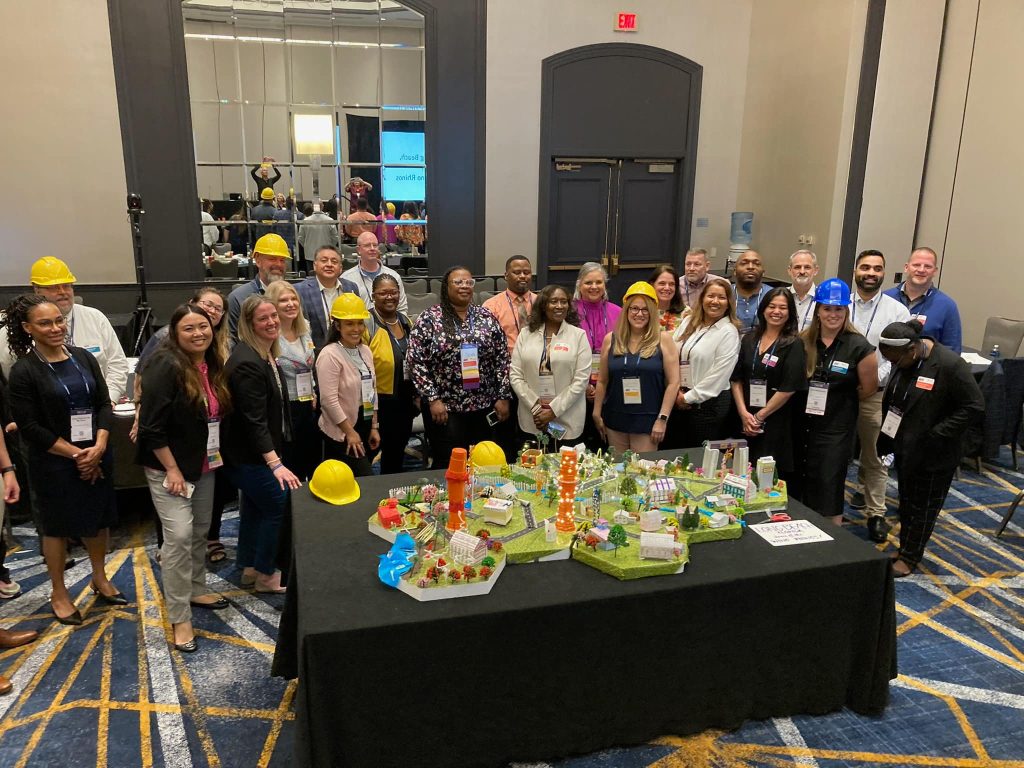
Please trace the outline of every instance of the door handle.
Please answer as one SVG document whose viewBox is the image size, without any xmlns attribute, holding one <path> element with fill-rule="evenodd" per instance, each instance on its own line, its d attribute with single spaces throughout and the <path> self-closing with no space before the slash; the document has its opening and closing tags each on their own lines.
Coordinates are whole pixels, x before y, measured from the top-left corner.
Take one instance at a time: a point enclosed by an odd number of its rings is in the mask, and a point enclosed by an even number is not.
<svg viewBox="0 0 1024 768">
<path fill-rule="evenodd" d="M 609 257 L 607 253 L 602 253 L 600 262 L 607 272 L 609 265 Z"/>
<path fill-rule="evenodd" d="M 619 271 L 619 263 L 620 257 L 618 253 L 613 253 L 611 256 L 611 264 L 610 275 L 617 275 Z"/>
</svg>

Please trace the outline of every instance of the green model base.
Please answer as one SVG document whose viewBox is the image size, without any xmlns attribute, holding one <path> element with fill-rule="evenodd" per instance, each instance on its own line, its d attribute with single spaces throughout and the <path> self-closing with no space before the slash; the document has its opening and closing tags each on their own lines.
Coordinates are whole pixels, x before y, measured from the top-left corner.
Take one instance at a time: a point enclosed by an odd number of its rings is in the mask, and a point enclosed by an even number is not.
<svg viewBox="0 0 1024 768">
<path fill-rule="evenodd" d="M 680 530 L 680 536 L 686 540 L 689 545 L 717 541 L 736 539 L 741 538 L 743 527 L 738 523 L 732 523 L 720 528 L 706 528 L 702 527 L 692 531 Z"/>
<path fill-rule="evenodd" d="M 594 550 L 584 546 L 578 546 L 572 551 L 571 558 L 621 580 L 629 580 L 654 576 L 672 575 L 682 573 L 689 558 L 685 546 L 683 554 L 670 560 L 641 559 L 639 555 L 640 548 L 638 540 L 630 538 L 629 546 L 620 547 L 616 550 Z"/>
</svg>

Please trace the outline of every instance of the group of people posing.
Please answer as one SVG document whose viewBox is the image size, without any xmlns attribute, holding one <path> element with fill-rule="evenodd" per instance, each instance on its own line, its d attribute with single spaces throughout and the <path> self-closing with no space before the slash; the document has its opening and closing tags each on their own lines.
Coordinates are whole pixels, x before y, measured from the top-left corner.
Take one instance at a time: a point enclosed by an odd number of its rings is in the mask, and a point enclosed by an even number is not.
<svg viewBox="0 0 1024 768">
<path fill-rule="evenodd" d="M 753 461 L 771 455 L 792 496 L 837 523 L 842 522 L 846 471 L 859 436 L 861 477 L 872 539 L 886 539 L 885 487 L 890 459 L 898 467 L 900 531 L 894 575 L 903 576 L 917 568 L 960 457 L 962 434 L 983 409 L 981 393 L 959 355 L 959 322 L 953 301 L 930 285 L 935 254 L 916 249 L 906 267 L 907 282 L 883 294 L 884 256 L 875 250 L 857 256 L 854 291 L 838 278 L 815 285 L 816 257 L 806 250 L 790 257 L 791 288 L 762 286 L 763 269 L 757 253 L 746 252 L 735 267 L 735 284 L 709 274 L 706 252 L 688 252 L 682 277 L 668 264 L 626 289 L 621 305 L 611 302 L 602 265 L 584 264 L 573 287 L 549 285 L 534 293 L 531 261 L 518 255 L 507 259 L 504 291 L 476 304 L 476 281 L 468 268 L 452 266 L 441 279 L 438 303 L 411 320 L 401 277 L 381 264 L 372 233 L 362 234 L 356 270 L 341 274 L 341 257 L 331 245 L 317 249 L 311 276 L 294 285 L 282 280 L 290 250 L 277 234 L 264 235 L 254 248 L 257 277 L 225 297 L 208 285 L 178 307 L 141 356 L 135 381 L 137 460 L 142 464 L 162 527 L 163 587 L 176 649 L 194 651 L 191 609 L 227 607 L 205 584 L 204 566 L 225 501 L 241 495 L 237 560 L 243 583 L 268 594 L 284 591 L 288 498 L 325 458 L 339 459 L 357 476 L 370 474 L 378 452 L 381 473 L 401 472 L 414 418 L 421 412 L 433 466 L 447 466 L 452 448 L 495 439 L 512 459 L 524 440 L 638 451 L 685 447 L 743 435 Z M 82 538 L 90 554 L 97 598 L 112 604 L 124 600 L 103 574 L 104 541 L 114 514 L 108 440 L 112 407 L 125 389 L 108 342 L 79 336 L 83 306 L 73 304 L 73 277 L 62 262 L 47 256 L 50 272 L 33 266 L 33 292 L 11 302 L 4 321 L 15 362 L 10 369 L 11 418 L 25 447 L 46 563 L 54 586 L 51 608 L 58 621 L 75 625 L 82 619 L 63 584 L 66 538 Z M 10 499 L 9 469 L 1 467 Z"/>
</svg>

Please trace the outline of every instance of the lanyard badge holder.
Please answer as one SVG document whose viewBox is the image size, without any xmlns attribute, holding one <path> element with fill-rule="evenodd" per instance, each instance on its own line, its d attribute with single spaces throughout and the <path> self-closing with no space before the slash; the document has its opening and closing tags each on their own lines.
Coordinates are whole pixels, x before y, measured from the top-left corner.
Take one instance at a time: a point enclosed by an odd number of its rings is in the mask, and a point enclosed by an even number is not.
<svg viewBox="0 0 1024 768">
<path fill-rule="evenodd" d="M 94 438 L 93 421 L 93 414 L 91 409 L 72 409 L 70 413 L 70 442 L 75 443 L 91 442 Z"/>
<path fill-rule="evenodd" d="M 480 389 L 479 351 L 476 344 L 466 343 L 462 343 L 460 348 L 461 366 L 463 389 L 468 390 Z"/>
<path fill-rule="evenodd" d="M 372 419 L 374 408 L 374 390 L 372 378 L 368 372 L 361 374 L 361 387 L 363 414 L 364 420 Z"/>
<path fill-rule="evenodd" d="M 881 432 L 891 438 L 895 438 L 901 423 L 903 415 L 902 411 L 897 408 L 891 407 L 886 414 L 881 427 Z"/>
<path fill-rule="evenodd" d="M 805 413 L 810 415 L 823 416 L 826 410 L 829 385 L 827 382 L 819 381 L 811 381 L 809 384 Z"/>
<path fill-rule="evenodd" d="M 206 449 L 207 453 L 207 461 L 210 469 L 216 469 L 220 467 L 224 464 L 220 451 L 220 422 L 218 418 L 208 419 L 208 436 Z"/>
<path fill-rule="evenodd" d="M 311 401 L 313 398 L 313 380 L 311 371 L 301 372 L 296 374 L 296 392 L 298 400 L 303 401 Z"/>
</svg>

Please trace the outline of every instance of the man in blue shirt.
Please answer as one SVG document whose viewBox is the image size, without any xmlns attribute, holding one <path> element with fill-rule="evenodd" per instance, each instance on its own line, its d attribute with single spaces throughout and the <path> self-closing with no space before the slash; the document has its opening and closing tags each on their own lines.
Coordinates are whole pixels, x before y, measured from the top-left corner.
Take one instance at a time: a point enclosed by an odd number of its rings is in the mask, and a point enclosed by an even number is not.
<svg viewBox="0 0 1024 768">
<path fill-rule="evenodd" d="M 905 282 L 884 292 L 901 303 L 910 311 L 912 317 L 922 323 L 925 335 L 929 336 L 958 354 L 962 351 L 962 335 L 961 322 L 957 306 L 953 299 L 933 286 L 934 277 L 937 271 L 937 255 L 930 247 L 919 247 L 914 250 L 904 268 Z"/>
<path fill-rule="evenodd" d="M 757 317 L 757 310 L 762 299 L 771 287 L 763 284 L 764 268 L 759 254 L 753 250 L 747 250 L 740 257 L 734 269 L 734 290 L 737 308 L 737 316 L 741 323 L 740 331 L 741 335 L 750 331 L 753 327 Z"/>
</svg>

